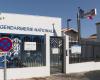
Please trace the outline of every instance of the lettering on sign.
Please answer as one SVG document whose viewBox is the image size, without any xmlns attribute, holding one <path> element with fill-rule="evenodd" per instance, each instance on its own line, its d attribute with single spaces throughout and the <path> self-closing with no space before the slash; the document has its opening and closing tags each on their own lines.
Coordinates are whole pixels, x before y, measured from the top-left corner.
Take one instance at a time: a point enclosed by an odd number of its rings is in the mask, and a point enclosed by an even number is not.
<svg viewBox="0 0 100 80">
<path fill-rule="evenodd" d="M 0 29 L 13 30 L 25 31 L 29 31 L 42 32 L 48 32 L 53 33 L 53 30 L 51 29 L 46 28 L 42 28 L 34 27 L 35 28 L 28 26 L 29 27 L 25 26 L 26 27 L 18 26 L 14 26 L 4 25 L 0 25 Z"/>
</svg>

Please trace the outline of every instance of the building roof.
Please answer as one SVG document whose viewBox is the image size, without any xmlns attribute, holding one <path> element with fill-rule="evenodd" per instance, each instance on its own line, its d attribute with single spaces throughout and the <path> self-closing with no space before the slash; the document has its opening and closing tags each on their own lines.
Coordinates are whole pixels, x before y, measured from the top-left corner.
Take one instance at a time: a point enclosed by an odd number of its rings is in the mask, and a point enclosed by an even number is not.
<svg viewBox="0 0 100 80">
<path fill-rule="evenodd" d="M 82 38 L 83 43 L 85 41 L 96 41 L 97 37 L 97 34 L 93 34 L 91 35 L 87 38 Z"/>
<path fill-rule="evenodd" d="M 78 31 L 72 28 L 66 29 L 68 28 L 64 28 L 63 30 L 62 28 L 62 32 L 71 32 L 78 33 Z"/>
<path fill-rule="evenodd" d="M 100 22 L 97 22 L 96 25 L 100 25 Z"/>
<path fill-rule="evenodd" d="M 90 36 L 89 39 L 96 39 L 97 38 L 97 34 L 94 34 Z"/>
</svg>

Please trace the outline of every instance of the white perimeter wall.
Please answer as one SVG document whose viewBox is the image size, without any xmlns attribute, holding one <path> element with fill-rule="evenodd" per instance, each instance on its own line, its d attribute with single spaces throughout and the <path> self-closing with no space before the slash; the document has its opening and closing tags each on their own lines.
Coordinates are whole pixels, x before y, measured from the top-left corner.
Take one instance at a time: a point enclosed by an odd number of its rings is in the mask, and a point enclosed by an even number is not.
<svg viewBox="0 0 100 80">
<path fill-rule="evenodd" d="M 85 72 L 89 71 L 100 70 L 100 62 L 96 62 L 90 61 L 92 62 L 88 62 L 76 63 L 70 64 L 66 64 L 66 74 L 72 73 Z M 68 57 L 66 57 L 66 60 L 68 60 Z"/>
<path fill-rule="evenodd" d="M 49 74 L 49 70 L 48 67 L 29 67 L 27 68 L 15 68 L 7 69 L 7 80 L 10 80 L 23 79 L 35 77 L 43 77 L 51 75 Z M 4 72 L 3 74 L 3 69 L 0 69 L 0 80 L 5 80 L 3 79 L 4 75 L 3 77 Z"/>
</svg>

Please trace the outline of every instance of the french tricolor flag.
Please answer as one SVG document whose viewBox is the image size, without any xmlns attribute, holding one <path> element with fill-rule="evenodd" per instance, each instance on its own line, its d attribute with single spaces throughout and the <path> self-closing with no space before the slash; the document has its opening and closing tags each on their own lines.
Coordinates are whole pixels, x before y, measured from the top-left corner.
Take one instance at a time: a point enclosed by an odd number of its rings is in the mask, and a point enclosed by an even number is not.
<svg viewBox="0 0 100 80">
<path fill-rule="evenodd" d="M 87 19 L 92 20 L 94 18 L 92 16 L 88 16 Z"/>
</svg>

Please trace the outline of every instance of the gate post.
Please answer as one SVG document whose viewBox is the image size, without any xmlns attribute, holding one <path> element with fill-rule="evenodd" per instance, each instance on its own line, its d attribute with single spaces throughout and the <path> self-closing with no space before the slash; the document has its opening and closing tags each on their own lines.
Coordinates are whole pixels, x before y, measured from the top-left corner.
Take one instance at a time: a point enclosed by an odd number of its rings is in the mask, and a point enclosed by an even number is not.
<svg viewBox="0 0 100 80">
<path fill-rule="evenodd" d="M 43 50 L 46 50 L 46 65 L 49 77 L 50 75 L 50 36 L 47 34 L 45 34 L 45 48 L 47 48 Z"/>
<path fill-rule="evenodd" d="M 64 68 L 63 70 L 65 74 L 66 72 L 66 44 L 65 46 L 66 42 L 66 36 L 63 36 L 64 41 L 63 39 L 63 44 L 64 48 L 63 46 L 64 50 L 63 53 L 64 51 L 63 55 L 64 53 L 64 61 L 63 65 L 65 66 L 63 66 Z"/>
</svg>

